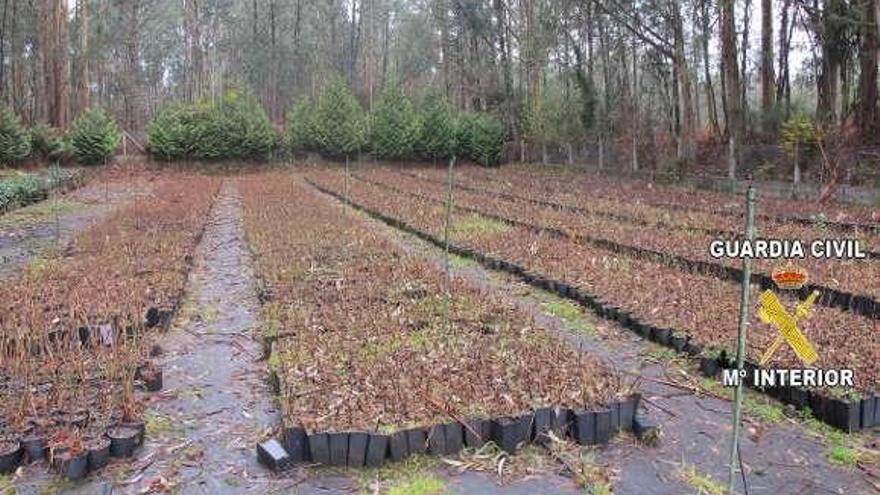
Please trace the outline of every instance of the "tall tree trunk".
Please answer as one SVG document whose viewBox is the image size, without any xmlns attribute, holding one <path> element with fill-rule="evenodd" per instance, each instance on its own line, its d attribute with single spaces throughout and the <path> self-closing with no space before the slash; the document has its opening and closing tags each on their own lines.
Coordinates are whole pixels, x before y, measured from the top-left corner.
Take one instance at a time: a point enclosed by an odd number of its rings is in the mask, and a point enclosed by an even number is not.
<svg viewBox="0 0 880 495">
<path fill-rule="evenodd" d="M 866 141 L 877 141 L 880 130 L 878 126 L 878 57 L 880 57 L 880 41 L 878 41 L 878 20 L 880 9 L 880 0 L 861 0 L 861 44 L 859 50 L 860 73 L 859 80 L 859 96 L 857 116 L 857 123 L 862 139 Z"/>
<path fill-rule="evenodd" d="M 709 0 L 703 0 L 701 3 L 701 32 L 702 50 L 706 97 L 708 110 L 708 117 L 714 136 L 720 136 L 721 134 L 718 116 L 718 111 L 713 83 L 709 57 L 709 41 L 711 37 Z"/>
<path fill-rule="evenodd" d="M 739 75 L 741 87 L 740 88 L 740 118 L 742 122 L 742 127 L 741 131 L 744 137 L 748 125 L 747 118 L 749 114 L 748 94 L 748 90 L 750 83 L 748 59 L 749 61 L 750 39 L 751 15 L 752 0 L 744 0 L 743 11 L 743 28 L 740 55 L 740 60 L 741 66 Z"/>
<path fill-rule="evenodd" d="M 792 0 L 783 0 L 781 10 L 780 22 L 778 56 L 778 76 L 776 88 L 776 102 L 784 102 L 783 117 L 787 119 L 790 111 L 790 86 L 789 57 L 792 31 L 795 24 L 795 19 L 789 17 Z"/>
<path fill-rule="evenodd" d="M 77 94 L 78 98 L 78 108 L 81 113 L 90 106 L 89 54 L 89 21 L 88 0 L 78 0 L 77 4 L 79 16 L 80 42 L 79 81 Z"/>
<path fill-rule="evenodd" d="M 741 112 L 741 93 L 740 82 L 737 64 L 738 59 L 737 52 L 735 26 L 735 0 L 720 0 L 721 20 L 720 18 L 721 29 L 722 61 L 726 93 L 726 126 L 728 137 L 728 176 L 731 180 L 736 178 L 738 148 L 742 129 Z"/>
<path fill-rule="evenodd" d="M 821 57 L 820 70 L 817 80 L 817 117 L 820 122 L 827 125 L 836 124 L 838 118 L 837 107 L 842 51 L 842 21 L 844 13 L 843 0 L 827 0 L 818 29 L 821 46 Z"/>
<path fill-rule="evenodd" d="M 685 165 L 692 160 L 695 153 L 693 140 L 695 131 L 690 70 L 688 66 L 684 43 L 684 28 L 680 10 L 679 2 L 673 0 L 672 4 L 673 18 L 675 65 L 678 77 L 679 98 L 676 104 L 680 106 L 681 126 L 680 138 L 681 142 L 681 152 L 679 157 Z"/>
<path fill-rule="evenodd" d="M 761 0 L 762 16 L 761 45 L 761 106 L 765 125 L 768 121 L 768 118 L 773 109 L 775 102 L 775 85 L 773 43 L 773 17 L 772 0 Z"/>
</svg>

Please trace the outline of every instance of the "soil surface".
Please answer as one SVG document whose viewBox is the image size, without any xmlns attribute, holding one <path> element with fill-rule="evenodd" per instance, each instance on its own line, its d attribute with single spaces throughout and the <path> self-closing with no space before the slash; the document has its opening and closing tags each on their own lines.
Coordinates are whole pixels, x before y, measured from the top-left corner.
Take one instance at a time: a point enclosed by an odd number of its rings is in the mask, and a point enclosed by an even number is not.
<svg viewBox="0 0 880 495">
<path fill-rule="evenodd" d="M 49 199 L 0 215 L 0 280 L 16 273 L 34 257 L 52 251 L 63 251 L 69 244 L 76 233 L 100 221 L 116 208 L 136 197 L 148 196 L 152 187 L 143 182 L 111 181 L 105 180 L 93 181 L 79 189 L 63 194 L 53 195 Z"/>
<path fill-rule="evenodd" d="M 638 383 L 645 400 L 641 403 L 640 415 L 646 415 L 662 425 L 663 437 L 658 447 L 642 446 L 627 436 L 595 450 L 596 462 L 615 474 L 614 492 L 620 495 L 676 495 L 699 492 L 684 473 L 692 468 L 700 475 L 711 478 L 726 490 L 728 475 L 729 442 L 732 426 L 731 401 L 659 382 L 681 383 L 689 380 L 699 382 L 701 378 L 693 367 L 672 366 L 668 358 L 649 358 L 652 353 L 664 356 L 657 346 L 642 339 L 621 326 L 596 317 L 588 312 L 582 315 L 591 332 L 572 332 L 564 320 L 548 313 L 545 306 L 548 297 L 509 276 L 490 271 L 475 263 L 453 263 L 453 273 L 504 295 L 514 304 L 534 316 L 541 325 L 555 332 L 563 339 L 589 353 L 604 359 L 608 366 L 629 373 Z M 827 445 L 798 422 L 790 420 L 770 425 L 749 416 L 744 418 L 740 446 L 749 494 L 880 494 L 880 482 L 857 468 L 832 465 L 826 458 Z M 444 254 L 433 245 L 374 220 L 369 220 L 385 231 L 406 251 L 432 259 L 442 268 Z M 570 493 L 565 489 L 555 491 L 545 485 L 539 493 Z M 737 488 L 742 494 L 742 479 L 737 478 Z"/>
</svg>

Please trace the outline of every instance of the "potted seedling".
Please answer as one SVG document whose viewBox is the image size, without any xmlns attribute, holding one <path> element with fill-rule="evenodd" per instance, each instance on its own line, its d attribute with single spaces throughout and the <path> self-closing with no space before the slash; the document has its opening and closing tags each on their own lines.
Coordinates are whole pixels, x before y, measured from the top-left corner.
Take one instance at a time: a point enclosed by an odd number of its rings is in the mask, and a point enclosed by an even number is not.
<svg viewBox="0 0 880 495">
<path fill-rule="evenodd" d="M 81 439 L 75 430 L 69 429 L 63 429 L 56 432 L 51 438 L 50 455 L 51 464 L 62 476 L 70 480 L 79 480 L 84 478 L 88 472 L 88 452 L 84 447 Z"/>
</svg>

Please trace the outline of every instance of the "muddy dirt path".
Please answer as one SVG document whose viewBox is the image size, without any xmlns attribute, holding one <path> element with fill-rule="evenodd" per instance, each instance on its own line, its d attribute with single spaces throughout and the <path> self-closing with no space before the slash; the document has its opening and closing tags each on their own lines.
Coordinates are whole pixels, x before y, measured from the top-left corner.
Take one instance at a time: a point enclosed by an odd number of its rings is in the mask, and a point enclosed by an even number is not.
<svg viewBox="0 0 880 495">
<path fill-rule="evenodd" d="M 139 456 L 146 468 L 130 477 L 121 489 L 122 493 L 140 493 L 151 488 L 158 492 L 165 490 L 189 494 L 268 493 L 274 483 L 255 460 L 255 443 L 278 422 L 264 378 L 265 363 L 259 362 L 260 350 L 251 333 L 257 314 L 257 302 L 254 290 L 250 255 L 244 243 L 238 194 L 234 180 L 227 180 L 223 185 L 196 255 L 196 264 L 190 275 L 185 305 L 169 333 L 159 342 L 164 351 L 161 361 L 164 371 L 164 391 L 152 401 L 146 413 L 148 431 L 146 444 Z"/>
<path fill-rule="evenodd" d="M 714 487 L 726 489 L 731 421 L 729 401 L 667 385 L 652 380 L 683 382 L 689 380 L 700 382 L 701 378 L 692 366 L 678 360 L 619 326 L 588 313 L 578 316 L 588 331 L 573 332 L 566 320 L 547 312 L 548 295 L 535 290 L 508 276 L 489 271 L 474 263 L 458 262 L 453 265 L 454 273 L 488 289 L 500 293 L 569 343 L 604 359 L 608 365 L 641 376 L 640 387 L 647 400 L 642 402 L 642 412 L 662 424 L 663 438 L 659 447 L 650 448 L 639 445 L 627 436 L 595 451 L 595 462 L 615 475 L 614 491 L 619 495 L 678 495 L 688 493 L 700 493 L 696 486 L 710 478 Z M 772 424 L 748 415 L 744 420 L 741 451 L 749 494 L 797 495 L 820 494 L 880 494 L 880 484 L 855 466 L 843 467 L 832 464 L 826 459 L 829 445 L 798 422 L 785 418 Z M 443 253 L 436 247 L 375 220 L 369 219 L 408 252 L 421 255 L 443 266 Z M 742 491 L 742 483 L 738 478 L 737 489 Z M 560 493 L 546 489 L 540 493 Z"/>
<path fill-rule="evenodd" d="M 34 257 L 53 250 L 63 250 L 77 233 L 107 217 L 112 211 L 135 198 L 148 197 L 152 191 L 151 185 L 141 180 L 131 182 L 105 179 L 93 181 L 74 191 L 0 215 L 0 280 L 16 273 Z"/>
</svg>

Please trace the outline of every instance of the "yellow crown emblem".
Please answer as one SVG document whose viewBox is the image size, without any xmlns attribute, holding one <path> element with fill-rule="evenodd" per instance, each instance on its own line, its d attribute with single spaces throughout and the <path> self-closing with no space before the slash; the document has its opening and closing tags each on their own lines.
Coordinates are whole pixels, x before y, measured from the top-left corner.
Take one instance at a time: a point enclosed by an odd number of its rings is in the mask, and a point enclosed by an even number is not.
<svg viewBox="0 0 880 495">
<path fill-rule="evenodd" d="M 780 289 L 795 290 L 802 288 L 808 281 L 808 275 L 806 270 L 800 267 L 797 267 L 790 263 L 784 266 L 775 268 L 770 276 L 774 282 Z"/>
</svg>

